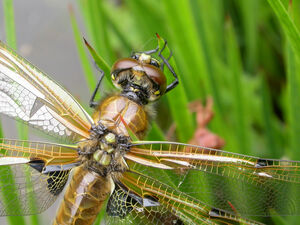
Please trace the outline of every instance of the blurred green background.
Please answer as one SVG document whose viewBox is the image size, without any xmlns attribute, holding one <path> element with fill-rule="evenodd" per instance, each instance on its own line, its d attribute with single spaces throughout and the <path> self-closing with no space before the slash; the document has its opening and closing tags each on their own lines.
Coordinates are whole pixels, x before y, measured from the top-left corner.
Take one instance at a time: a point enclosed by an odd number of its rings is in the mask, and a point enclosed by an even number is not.
<svg viewBox="0 0 300 225">
<path fill-rule="evenodd" d="M 205 100 L 207 96 L 213 96 L 215 117 L 208 127 L 227 141 L 224 150 L 261 157 L 300 160 L 299 148 L 300 144 L 300 66 L 299 62 L 300 50 L 300 38 L 298 28 L 300 24 L 300 1 L 276 0 L 206 0 L 116 0 L 112 1 L 88 0 L 79 0 L 69 2 L 71 7 L 67 8 L 68 3 L 57 1 L 55 4 L 63 5 L 66 20 L 72 28 L 75 42 L 80 63 L 86 82 L 86 86 L 79 81 L 80 87 L 69 91 L 75 96 L 86 95 L 92 91 L 99 75 L 94 69 L 93 62 L 82 41 L 83 34 L 109 66 L 118 58 L 127 56 L 134 50 L 140 51 L 154 48 L 157 44 L 155 32 L 166 39 L 173 54 L 173 62 L 180 79 L 180 86 L 161 99 L 157 106 L 157 119 L 149 133 L 148 140 L 162 140 L 172 124 L 176 123 L 176 136 L 179 141 L 186 142 L 192 137 L 196 125 L 194 116 L 187 110 L 187 103 L 197 99 Z M 14 6 L 12 0 L 2 0 L 2 7 L 5 35 L 1 35 L 12 48 L 18 48 L 16 40 L 22 40 L 22 34 L 16 35 L 15 31 L 19 29 L 14 22 Z M 36 216 L 28 219 L 20 217 L 7 219 L 11 224 L 33 224 L 42 224 L 43 218 Z M 297 224 L 297 217 L 279 217 L 272 220 L 275 224 Z M 72 74 L 62 74 L 68 81 L 72 80 Z M 19 132 L 21 137 L 27 137 L 27 132 Z M 166 71 L 169 83 L 173 78 Z M 68 82 L 67 88 L 72 88 L 72 83 Z M 43 45 L 44 51 L 52 50 Z M 32 51 L 40 51 L 34 47 Z M 109 93 L 105 86 L 104 92 Z M 84 107 L 88 102 L 83 102 Z"/>
</svg>

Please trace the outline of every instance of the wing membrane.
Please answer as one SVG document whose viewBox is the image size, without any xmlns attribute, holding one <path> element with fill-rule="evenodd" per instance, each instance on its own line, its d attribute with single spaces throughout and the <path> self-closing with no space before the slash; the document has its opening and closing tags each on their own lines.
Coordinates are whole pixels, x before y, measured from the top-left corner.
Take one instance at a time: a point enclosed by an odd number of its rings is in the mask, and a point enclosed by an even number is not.
<svg viewBox="0 0 300 225">
<path fill-rule="evenodd" d="M 67 181 L 70 169 L 43 174 L 28 164 L 16 164 L 18 165 L 4 166 L 0 166 L 0 216 L 15 215 L 28 215 L 41 213 L 53 204 L 58 195 L 62 190 Z"/>
<path fill-rule="evenodd" d="M 12 163 L 14 158 L 16 163 L 20 160 L 17 159 L 26 159 L 29 161 L 23 161 L 26 162 L 39 160 L 44 161 L 45 165 L 70 164 L 78 162 L 78 155 L 76 146 L 67 145 L 55 144 L 40 142 L 25 141 L 9 139 L 0 139 L 0 164 L 2 161 L 2 165 L 6 164 L 5 159 L 10 159 Z"/>
<path fill-rule="evenodd" d="M 0 139 L 0 216 L 11 215 L 28 215 L 40 213 L 53 204 L 58 195 L 62 190 L 67 181 L 69 173 L 72 167 L 76 165 L 78 160 L 78 155 L 75 146 L 62 145 L 39 142 L 34 142 L 4 139 Z"/>
<path fill-rule="evenodd" d="M 158 180 L 135 171 L 129 171 L 124 173 L 122 178 L 120 180 L 130 190 L 141 196 L 144 200 L 142 204 L 138 205 L 136 204 L 131 206 L 133 209 L 130 216 L 140 224 L 214 224 L 234 224 L 240 222 L 244 224 L 260 224 L 253 221 L 241 218 L 229 213 L 212 208 L 204 203 L 172 187 L 162 183 Z M 214 216 L 212 212 L 216 212 Z M 149 199 L 146 202 L 145 199 Z"/>
<path fill-rule="evenodd" d="M 64 89 L 27 61 L 19 56 L 0 41 L 0 112 L 6 115 L 22 121 L 32 126 L 40 129 L 54 136 L 78 141 L 89 136 L 88 132 L 92 123 L 92 119 L 77 101 Z"/>
<path fill-rule="evenodd" d="M 199 200 L 214 208 L 222 209 L 232 214 L 236 214 L 248 216 L 268 216 L 273 214 L 286 215 L 291 215 L 300 214 L 300 162 L 281 160 L 264 159 L 196 146 L 170 142 L 141 142 L 132 146 L 129 154 L 124 156 L 128 159 L 129 166 L 139 172 L 155 178 L 162 182 Z"/>
<path fill-rule="evenodd" d="M 173 142 L 142 142 L 132 147 L 128 158 L 134 161 L 142 160 L 145 158 L 153 160 L 155 167 L 169 167 L 166 169 L 174 169 L 178 168 L 187 169 L 194 169 L 229 177 L 233 177 L 240 176 L 242 178 L 258 182 L 264 178 L 270 178 L 273 180 L 278 180 L 296 183 L 300 183 L 300 162 L 296 161 L 265 159 L 238 154 L 192 145 Z"/>
</svg>

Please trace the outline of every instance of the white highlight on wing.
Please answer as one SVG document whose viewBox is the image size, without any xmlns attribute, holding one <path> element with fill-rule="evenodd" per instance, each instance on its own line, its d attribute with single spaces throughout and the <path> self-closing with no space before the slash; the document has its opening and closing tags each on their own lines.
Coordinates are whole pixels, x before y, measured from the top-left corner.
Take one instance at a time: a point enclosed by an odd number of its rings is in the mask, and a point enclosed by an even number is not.
<svg viewBox="0 0 300 225">
<path fill-rule="evenodd" d="M 52 80 L 39 70 L 0 42 L 0 113 L 22 120 L 32 125 L 57 136 L 64 136 L 78 140 L 88 137 L 90 126 L 93 122 L 91 117 L 73 97 L 53 80 Z M 73 121 L 76 125 L 72 125 Z"/>
<path fill-rule="evenodd" d="M 1 166 L 5 165 L 9 165 L 20 164 L 28 163 L 30 160 L 25 158 L 21 158 L 5 157 L 0 157 L 0 164 Z"/>
<path fill-rule="evenodd" d="M 189 154 L 184 154 L 168 153 L 158 152 L 152 151 L 152 154 L 157 157 L 164 157 L 179 158 L 194 159 L 206 161 L 220 162 L 237 163 L 243 163 L 248 164 L 253 166 L 256 164 L 250 161 L 238 158 L 229 157 L 225 156 L 212 155 L 206 154 L 195 154 L 197 153 Z"/>
<path fill-rule="evenodd" d="M 145 159 L 139 157 L 135 157 L 134 155 L 127 153 L 129 154 L 125 154 L 125 158 L 126 158 L 133 161 L 143 165 L 149 166 L 162 169 L 173 169 L 173 168 L 163 164 L 154 162 L 154 161 L 145 160 Z"/>
<path fill-rule="evenodd" d="M 179 143 L 180 142 L 158 141 L 134 141 L 133 144 L 133 150 L 135 146 L 145 146 L 149 147 L 150 154 L 156 157 L 163 158 L 172 158 L 189 159 L 193 160 L 219 162 L 229 163 L 242 164 L 248 166 L 255 166 L 257 163 L 247 159 L 247 156 L 243 155 L 235 154 L 228 152 L 218 150 L 194 145 Z M 161 147 L 156 147 L 155 151 L 153 148 L 153 145 L 158 145 Z"/>
<path fill-rule="evenodd" d="M 190 162 L 179 160 L 167 159 L 163 159 L 160 161 L 165 161 L 175 163 L 179 165 L 181 165 L 187 167 L 194 166 L 189 163 Z"/>
<path fill-rule="evenodd" d="M 43 99 L 45 99 L 45 96 L 32 85 L 25 79 L 21 76 L 12 70 L 8 68 L 0 63 L 0 71 L 12 80 L 21 85 L 28 90 L 29 90 L 35 95 Z M 2 53 L 4 53 L 4 51 L 0 51 Z M 5 63 L 7 63 L 6 61 Z"/>
<path fill-rule="evenodd" d="M 257 175 L 265 177 L 271 178 L 274 176 L 271 176 L 271 175 L 264 172 L 260 172 L 255 174 L 257 174 Z"/>
<path fill-rule="evenodd" d="M 48 92 L 55 91 L 55 95 L 60 97 L 63 101 L 65 105 L 66 105 L 72 109 L 73 113 L 77 113 L 79 114 L 81 119 L 83 119 L 86 123 L 91 124 L 93 121 L 89 114 L 85 111 L 79 103 L 75 100 L 71 94 L 70 94 L 54 81 L 48 77 L 46 76 L 40 71 L 36 68 L 30 65 L 24 64 L 25 63 L 22 64 L 17 61 L 15 61 L 17 65 L 25 71 L 26 71 L 26 74 L 30 75 L 30 78 L 33 79 L 38 84 L 42 87 Z M 15 59 L 10 56 L 11 60 Z"/>
<path fill-rule="evenodd" d="M 33 88 L 27 89 L 22 85 L 15 81 L 11 79 L 1 72 L 0 73 L 0 112 L 7 115 L 11 117 L 18 118 L 26 122 L 47 132 L 61 136 L 66 136 L 68 137 L 72 135 L 72 132 L 56 119 L 55 116 L 47 106 L 42 102 L 37 97 L 31 90 L 35 90 L 36 93 L 38 90 L 28 83 L 29 88 L 30 86 Z M 0 71 L 4 71 L 0 65 Z M 42 94 L 37 95 L 42 97 Z M 9 73 L 13 73 L 12 71 Z"/>
</svg>

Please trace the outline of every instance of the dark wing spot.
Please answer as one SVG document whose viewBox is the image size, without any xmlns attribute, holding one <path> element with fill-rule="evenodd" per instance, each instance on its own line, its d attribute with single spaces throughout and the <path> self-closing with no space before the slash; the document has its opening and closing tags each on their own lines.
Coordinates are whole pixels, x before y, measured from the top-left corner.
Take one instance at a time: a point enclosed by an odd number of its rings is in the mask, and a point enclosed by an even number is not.
<svg viewBox="0 0 300 225">
<path fill-rule="evenodd" d="M 179 219 L 176 219 L 172 221 L 172 224 L 177 225 L 184 225 L 184 222 L 183 221 Z"/>
<path fill-rule="evenodd" d="M 146 207 L 159 206 L 160 204 L 157 198 L 153 196 L 147 195 L 145 195 L 143 199 L 143 206 Z"/>
<path fill-rule="evenodd" d="M 273 162 L 271 160 L 263 159 L 258 159 L 256 163 L 255 168 L 260 168 L 273 165 Z"/>
<path fill-rule="evenodd" d="M 218 209 L 214 208 L 213 207 L 209 213 L 209 216 L 212 217 L 224 217 L 225 215 L 226 214 Z"/>
<path fill-rule="evenodd" d="M 68 177 L 70 170 L 64 170 L 60 166 L 61 170 L 59 170 L 48 172 L 44 172 L 46 168 L 45 165 L 44 161 L 40 160 L 33 160 L 29 162 L 29 164 L 30 166 L 35 169 L 43 175 L 41 176 L 46 176 L 47 181 L 48 185 L 47 186 L 50 192 L 51 193 L 55 196 L 59 194 L 63 189 L 68 179 Z"/>
<path fill-rule="evenodd" d="M 36 99 L 32 108 L 31 107 L 30 116 L 31 117 L 44 105 L 43 101 L 42 103 L 40 98 L 36 98 Z"/>
<path fill-rule="evenodd" d="M 43 169 L 45 165 L 44 161 L 40 160 L 31 160 L 29 163 L 30 166 L 35 169 L 39 172 L 42 173 Z"/>
</svg>

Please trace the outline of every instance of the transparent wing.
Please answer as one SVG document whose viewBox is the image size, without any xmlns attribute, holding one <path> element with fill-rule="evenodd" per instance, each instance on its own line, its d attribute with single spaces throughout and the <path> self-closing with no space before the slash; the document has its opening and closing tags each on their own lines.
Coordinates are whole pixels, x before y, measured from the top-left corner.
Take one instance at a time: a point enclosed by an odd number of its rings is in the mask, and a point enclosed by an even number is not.
<svg viewBox="0 0 300 225">
<path fill-rule="evenodd" d="M 171 142 L 141 142 L 131 147 L 130 153 L 124 155 L 128 160 L 130 168 L 142 174 L 152 177 L 170 186 L 176 191 L 181 191 L 213 208 L 219 209 L 232 214 L 247 216 L 291 215 L 300 214 L 300 162 L 293 161 L 264 159 L 196 146 Z"/>
<path fill-rule="evenodd" d="M 28 215 L 40 213 L 52 205 L 58 195 L 63 189 L 67 181 L 70 169 L 78 164 L 78 157 L 76 148 L 71 146 L 37 142 L 22 141 L 5 139 L 0 139 L 0 216 L 15 215 Z"/>
<path fill-rule="evenodd" d="M 129 221 L 134 224 L 205 224 L 236 224 L 240 223 L 247 224 L 261 224 L 250 220 L 242 218 L 230 213 L 213 208 L 198 200 L 173 187 L 167 185 L 157 179 L 143 174 L 133 170 L 131 171 L 125 172 L 120 180 L 128 189 L 131 193 L 123 191 L 111 197 L 116 198 L 115 202 L 119 202 L 122 207 L 118 207 L 119 211 L 118 214 L 121 215 L 125 208 L 129 211 L 129 215 L 123 218 L 115 218 L 111 220 L 110 224 L 129 224 Z M 134 197 L 128 198 L 123 195 L 132 196 L 132 192 L 135 195 L 140 197 L 140 200 L 135 200 Z"/>
<path fill-rule="evenodd" d="M 76 145 L 67 145 L 39 142 L 26 141 L 10 139 L 6 139 L 0 138 L 0 165 L 6 165 L 13 164 L 15 159 L 17 163 L 18 161 L 23 160 L 23 162 L 40 160 L 44 162 L 47 166 L 51 165 L 64 164 L 69 164 L 76 163 L 79 159 L 78 160 L 79 155 L 78 154 Z"/>
<path fill-rule="evenodd" d="M 173 224 L 177 224 L 173 221 L 177 220 L 179 221 L 177 217 L 168 211 L 167 209 L 160 205 L 156 203 L 156 199 L 152 199 L 149 197 L 144 198 L 126 187 L 124 184 L 117 182 L 114 190 L 108 201 L 106 209 L 107 215 L 105 219 L 107 224 L 162 224 L 169 224 L 166 222 L 172 218 Z M 148 205 L 147 207 L 143 204 L 148 200 Z M 151 201 L 155 206 L 148 206 Z M 153 213 L 156 212 L 156 214 Z"/>
<path fill-rule="evenodd" d="M 89 130 L 92 123 L 92 119 L 82 107 L 69 93 L 39 70 L 14 52 L 0 41 L 0 113 L 12 117 L 44 131 L 49 134 L 62 138 L 66 138 L 77 141 L 81 139 L 89 137 Z"/>
</svg>

